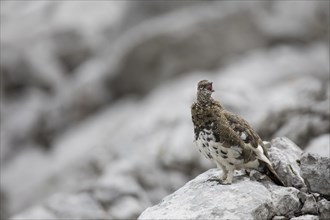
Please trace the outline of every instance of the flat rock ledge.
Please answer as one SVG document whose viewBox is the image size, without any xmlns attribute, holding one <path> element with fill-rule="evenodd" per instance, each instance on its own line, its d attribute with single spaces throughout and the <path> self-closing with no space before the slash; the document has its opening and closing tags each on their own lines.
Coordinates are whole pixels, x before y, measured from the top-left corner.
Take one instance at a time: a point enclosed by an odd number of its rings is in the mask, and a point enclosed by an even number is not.
<svg viewBox="0 0 330 220">
<path fill-rule="evenodd" d="M 327 190 L 330 186 L 328 177 L 330 160 L 328 157 L 320 157 L 302 152 L 293 142 L 286 138 L 276 138 L 268 144 L 270 158 L 275 168 L 288 187 L 277 186 L 267 178 L 256 180 L 239 171 L 235 173 L 232 185 L 222 185 L 212 179 L 219 176 L 221 171 L 217 169 L 211 169 L 201 174 L 194 179 L 185 184 L 182 188 L 164 198 L 159 204 L 148 208 L 137 218 L 141 220 L 144 219 L 258 219 L 262 220 L 267 219 L 277 220 L 282 219 L 305 219 L 309 220 L 314 219 L 330 219 L 330 203 Z M 314 175 L 317 181 L 312 181 Z M 323 183 L 319 187 L 317 183 Z"/>
</svg>

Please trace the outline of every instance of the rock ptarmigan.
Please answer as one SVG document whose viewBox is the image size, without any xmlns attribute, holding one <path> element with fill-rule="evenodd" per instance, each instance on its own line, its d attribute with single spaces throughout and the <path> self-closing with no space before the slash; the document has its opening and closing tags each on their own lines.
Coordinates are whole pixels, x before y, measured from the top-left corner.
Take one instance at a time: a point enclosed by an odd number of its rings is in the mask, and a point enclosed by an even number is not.
<svg viewBox="0 0 330 220">
<path fill-rule="evenodd" d="M 212 98 L 213 89 L 212 82 L 205 80 L 201 80 L 197 86 L 197 101 L 193 103 L 191 109 L 192 119 L 194 126 L 195 142 L 201 153 L 207 158 L 215 162 L 218 168 L 223 170 L 223 175 L 219 179 L 222 184 L 231 184 L 235 170 L 246 169 L 254 169 L 266 175 L 278 185 L 284 185 L 276 173 L 271 163 L 268 158 L 267 152 L 261 139 L 248 123 L 248 122 L 241 117 L 224 109 L 220 103 Z"/>
</svg>

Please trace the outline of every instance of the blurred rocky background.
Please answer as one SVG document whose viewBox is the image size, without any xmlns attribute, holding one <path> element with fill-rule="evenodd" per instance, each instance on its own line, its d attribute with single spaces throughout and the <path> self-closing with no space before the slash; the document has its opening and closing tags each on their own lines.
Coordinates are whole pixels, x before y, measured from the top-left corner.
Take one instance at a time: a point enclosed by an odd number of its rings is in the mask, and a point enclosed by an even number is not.
<svg viewBox="0 0 330 220">
<path fill-rule="evenodd" d="M 146 207 L 156 204 L 165 196 L 171 193 L 202 172 L 214 166 L 199 155 L 193 144 L 193 131 L 189 108 L 195 97 L 196 83 L 203 78 L 214 82 L 216 98 L 220 100 L 226 108 L 245 117 L 266 141 L 278 136 L 286 136 L 306 151 L 329 157 L 330 118 L 329 99 L 330 95 L 329 70 L 329 2 L 324 1 L 76 1 L 1 1 L 1 132 L 0 137 L 1 149 L 1 218 L 11 217 L 24 219 L 93 218 L 136 218 Z"/>
</svg>

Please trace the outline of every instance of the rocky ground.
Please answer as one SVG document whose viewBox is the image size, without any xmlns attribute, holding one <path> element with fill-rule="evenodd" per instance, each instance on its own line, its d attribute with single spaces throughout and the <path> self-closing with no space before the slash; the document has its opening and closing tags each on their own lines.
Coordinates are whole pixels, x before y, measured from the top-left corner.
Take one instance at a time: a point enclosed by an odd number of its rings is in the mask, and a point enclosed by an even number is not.
<svg viewBox="0 0 330 220">
<path fill-rule="evenodd" d="M 303 152 L 300 148 L 288 139 L 284 138 L 277 138 L 272 140 L 269 147 L 271 159 L 275 169 L 287 187 L 278 186 L 273 183 L 266 177 L 257 181 L 249 178 L 245 173 L 237 172 L 231 185 L 222 185 L 215 181 L 211 180 L 221 175 L 220 171 L 216 169 L 212 169 L 200 175 L 186 184 L 174 193 L 166 197 L 158 204 L 145 210 L 137 219 L 261 219 L 295 219 L 330 219 L 330 201 L 328 200 L 330 195 L 330 158 L 315 155 Z"/>
<path fill-rule="evenodd" d="M 286 136 L 307 152 L 329 158 L 330 112 L 329 105 L 330 89 L 329 78 L 328 3 L 321 1 L 294 1 L 230 2 L 226 1 L 190 2 L 175 1 L 139 2 L 107 1 L 103 2 L 49 1 L 1 2 L 1 129 L 0 140 L 1 178 L 0 193 L 2 218 L 10 217 L 23 219 L 80 218 L 137 218 L 144 209 L 155 204 L 213 165 L 201 157 L 193 145 L 193 133 L 189 107 L 195 98 L 196 82 L 204 78 L 214 82 L 216 98 L 220 100 L 226 108 L 241 115 L 249 121 L 265 141 L 275 137 Z M 259 186 L 267 193 L 256 205 L 268 200 L 276 188 L 271 189 L 242 177 L 242 181 L 254 187 Z M 298 178 L 289 180 L 290 184 L 300 189 Z M 205 179 L 216 171 L 212 170 L 202 175 Z M 311 186 L 320 179 L 306 179 Z M 311 164 L 309 169 L 301 172 L 308 172 L 317 166 Z"/>
</svg>

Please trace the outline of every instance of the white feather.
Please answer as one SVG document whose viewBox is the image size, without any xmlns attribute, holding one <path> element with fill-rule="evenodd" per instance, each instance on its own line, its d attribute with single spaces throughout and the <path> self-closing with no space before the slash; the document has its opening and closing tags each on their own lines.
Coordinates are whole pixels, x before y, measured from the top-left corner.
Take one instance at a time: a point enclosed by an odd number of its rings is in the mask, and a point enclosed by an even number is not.
<svg viewBox="0 0 330 220">
<path fill-rule="evenodd" d="M 257 155 L 257 158 L 267 163 L 271 166 L 272 166 L 271 162 L 269 160 L 264 154 L 263 148 L 259 145 L 258 146 L 258 147 L 255 151 Z"/>
<path fill-rule="evenodd" d="M 240 137 L 241 137 L 242 140 L 246 140 L 247 136 L 245 132 L 242 132 Z"/>
</svg>

